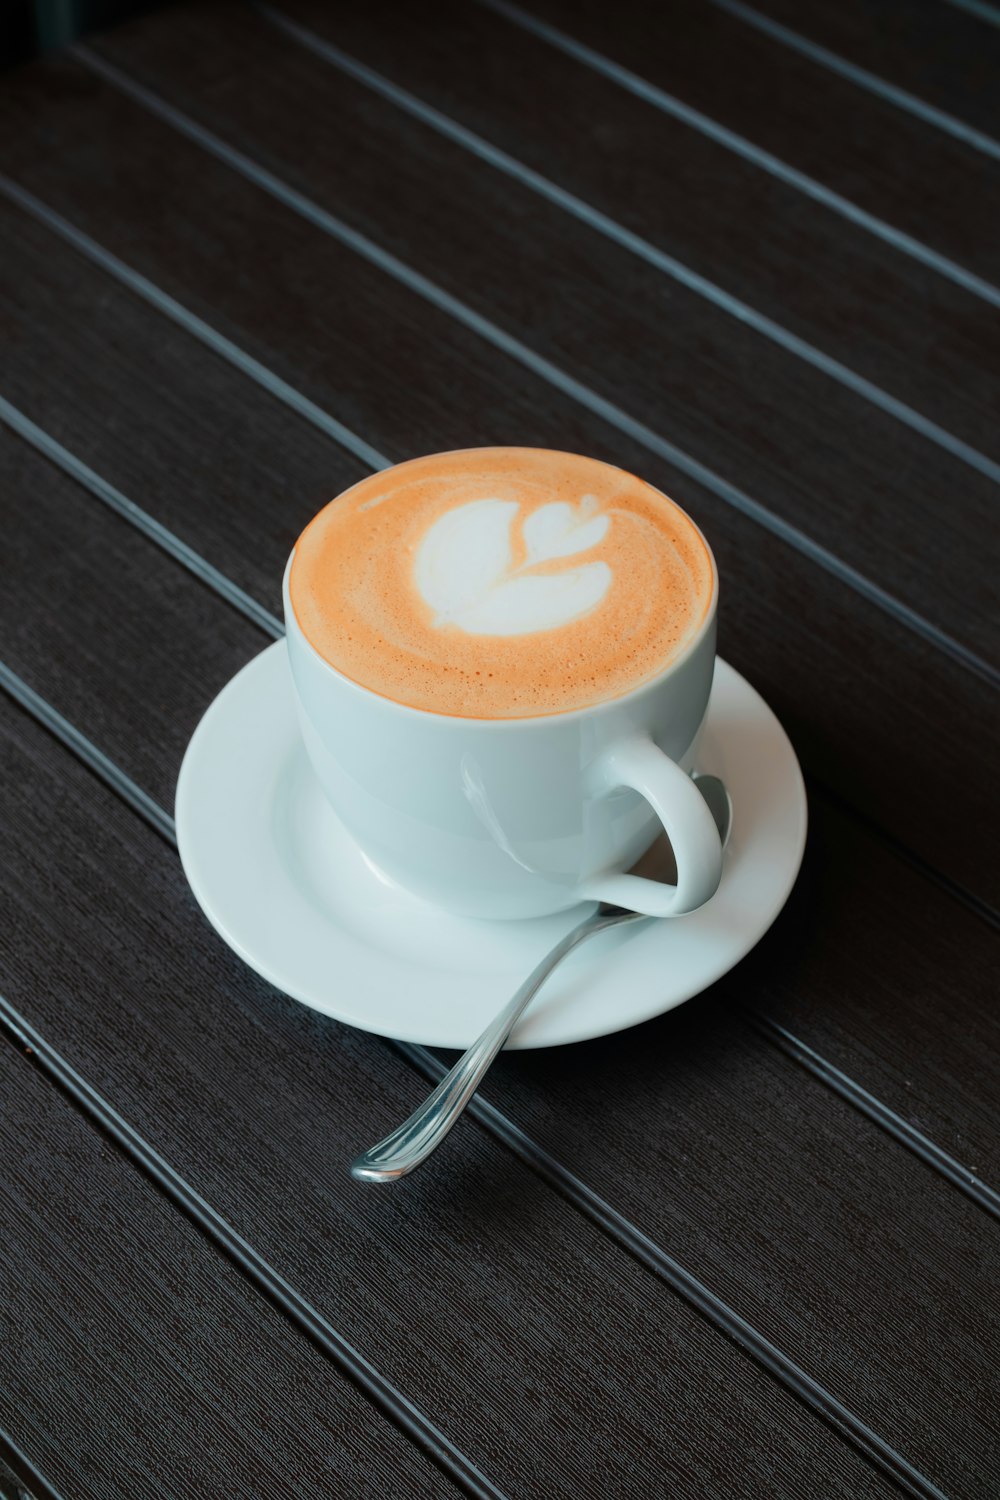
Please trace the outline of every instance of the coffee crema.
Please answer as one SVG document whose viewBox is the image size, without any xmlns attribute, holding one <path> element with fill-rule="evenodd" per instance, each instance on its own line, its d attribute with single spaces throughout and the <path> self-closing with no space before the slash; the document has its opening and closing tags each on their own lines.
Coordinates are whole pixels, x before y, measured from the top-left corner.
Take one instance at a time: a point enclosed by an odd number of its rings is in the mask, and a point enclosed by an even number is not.
<svg viewBox="0 0 1000 1500">
<path fill-rule="evenodd" d="M 714 565 L 701 533 L 676 504 L 641 480 L 607 463 L 566 453 L 526 448 L 479 448 L 415 459 L 367 477 L 318 513 L 296 543 L 289 583 L 292 608 L 305 638 L 333 667 L 358 684 L 399 703 L 440 714 L 485 719 L 511 719 L 566 712 L 620 696 L 656 676 L 686 648 L 709 614 L 714 592 Z"/>
</svg>

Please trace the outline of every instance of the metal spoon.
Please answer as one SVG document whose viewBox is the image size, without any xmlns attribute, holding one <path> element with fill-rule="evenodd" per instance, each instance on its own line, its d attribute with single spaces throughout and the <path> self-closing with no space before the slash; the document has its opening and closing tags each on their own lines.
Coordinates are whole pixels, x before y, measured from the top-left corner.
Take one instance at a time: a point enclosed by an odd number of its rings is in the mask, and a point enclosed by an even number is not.
<svg viewBox="0 0 1000 1500">
<path fill-rule="evenodd" d="M 620 924 L 650 919 L 636 912 L 601 902 L 595 911 L 562 939 L 537 966 L 507 1004 L 413 1114 L 382 1141 L 358 1157 L 351 1165 L 351 1175 L 361 1182 L 392 1182 L 410 1173 L 434 1152 L 459 1118 L 529 1003 L 562 959 L 592 934 Z M 723 845 L 727 842 L 731 823 L 731 802 L 723 781 L 713 775 L 698 775 L 694 778 L 716 822 Z"/>
</svg>

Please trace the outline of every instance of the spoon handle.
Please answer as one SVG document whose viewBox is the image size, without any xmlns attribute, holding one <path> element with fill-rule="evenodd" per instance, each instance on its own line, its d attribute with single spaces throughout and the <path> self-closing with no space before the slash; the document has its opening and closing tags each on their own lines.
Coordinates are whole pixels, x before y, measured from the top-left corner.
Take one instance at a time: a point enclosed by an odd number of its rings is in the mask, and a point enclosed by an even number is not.
<svg viewBox="0 0 1000 1500">
<path fill-rule="evenodd" d="M 437 1148 L 467 1106 L 516 1023 L 545 980 L 568 953 L 592 933 L 634 914 L 611 914 L 599 908 L 565 936 L 536 967 L 505 1006 L 408 1120 L 352 1163 L 351 1175 L 358 1180 L 372 1182 L 394 1181 L 414 1170 Z"/>
</svg>

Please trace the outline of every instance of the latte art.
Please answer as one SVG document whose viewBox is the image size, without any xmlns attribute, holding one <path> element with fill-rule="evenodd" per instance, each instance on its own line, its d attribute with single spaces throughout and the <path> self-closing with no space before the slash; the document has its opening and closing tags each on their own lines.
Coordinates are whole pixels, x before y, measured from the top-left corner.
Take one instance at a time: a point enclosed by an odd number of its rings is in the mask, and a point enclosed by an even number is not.
<svg viewBox="0 0 1000 1500">
<path fill-rule="evenodd" d="M 467 450 L 418 459 L 371 476 L 326 507 L 307 527 L 296 546 L 288 585 L 296 619 L 309 642 L 338 671 L 387 698 L 434 712 L 480 718 L 515 718 L 562 712 L 618 696 L 659 674 L 690 643 L 708 616 L 715 588 L 711 556 L 697 528 L 673 502 L 632 475 L 595 460 L 545 450 L 499 448 Z"/>
<path fill-rule="evenodd" d="M 554 501 L 532 512 L 523 523 L 520 566 L 516 564 L 512 533 L 521 509 L 517 502 L 498 499 L 473 500 L 450 511 L 433 523 L 417 550 L 413 579 L 424 601 L 437 612 L 436 625 L 452 623 L 470 634 L 507 636 L 533 633 L 567 624 L 595 607 L 607 592 L 613 578 L 607 563 L 598 560 L 560 571 L 544 570 L 537 565 L 588 550 L 604 540 L 610 518 L 595 513 L 597 498 L 586 496 L 578 514 L 570 504 Z"/>
</svg>

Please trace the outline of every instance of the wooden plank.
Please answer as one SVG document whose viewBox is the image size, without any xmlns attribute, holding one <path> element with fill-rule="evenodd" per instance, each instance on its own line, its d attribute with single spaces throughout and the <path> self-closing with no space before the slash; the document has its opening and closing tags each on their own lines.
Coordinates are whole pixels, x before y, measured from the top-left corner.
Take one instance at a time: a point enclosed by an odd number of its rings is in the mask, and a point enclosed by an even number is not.
<svg viewBox="0 0 1000 1500">
<path fill-rule="evenodd" d="M 82 493 L 4 431 L 6 489 L 3 502 L 7 587 L 3 592 L 3 653 L 14 670 L 51 661 L 66 665 L 64 713 L 84 719 L 94 740 L 107 741 L 150 795 L 172 808 L 174 783 L 182 752 L 209 698 L 259 649 L 260 633 L 192 579 L 190 587 L 172 585 L 174 571 L 166 558 L 151 546 L 147 573 L 122 578 L 113 561 L 119 544 L 135 547 L 135 533 L 127 523 L 82 499 Z M 212 634 L 212 652 L 205 674 L 190 674 L 176 648 L 177 639 L 197 639 L 201 632 Z M 78 589 L 81 577 L 90 577 L 93 587 L 84 594 Z M 59 500 L 69 501 L 74 511 L 65 514 Z M 139 678 L 130 663 L 144 663 Z"/>
<path fill-rule="evenodd" d="M 419 13 L 386 0 L 336 13 L 316 0 L 283 0 L 280 10 L 263 14 L 309 28 L 293 33 L 304 47 L 323 40 L 337 49 L 318 53 L 329 66 L 331 88 L 355 59 L 418 102 L 455 124 L 562 189 L 650 248 L 666 298 L 681 271 L 656 261 L 657 251 L 740 303 L 739 317 L 759 314 L 985 452 L 996 455 L 995 349 L 1000 316 L 970 294 L 836 214 L 804 201 L 794 187 L 770 178 L 717 142 L 653 108 L 600 74 L 480 5 L 440 0 Z M 642 306 L 656 307 L 655 280 L 623 260 L 624 290 Z M 432 26 L 435 46 L 421 46 L 422 29 Z M 292 69 L 288 54 L 278 53 L 276 69 Z M 674 314 L 660 326 L 676 338 Z M 740 329 L 730 329 L 734 352 L 741 344 Z M 630 241 L 633 257 L 651 254 Z"/>
<path fill-rule="evenodd" d="M 0 1447 L 3 1455 L 0 1459 L 0 1500 L 61 1500 L 56 1492 L 41 1475 L 24 1453 L 13 1444 L 9 1434 L 3 1433 L 0 1437 Z"/>
<path fill-rule="evenodd" d="M 701 0 L 679 0 L 654 24 L 641 0 L 633 0 L 612 12 L 593 0 L 535 0 L 530 12 L 697 110 L 853 204 L 995 286 L 1000 278 L 1000 249 L 982 229 L 999 188 L 996 163 L 821 67 Z"/>
<path fill-rule="evenodd" d="M 1000 103 L 995 82 L 1000 73 L 1000 36 L 997 29 L 970 13 L 937 0 L 857 0 L 847 4 L 826 0 L 757 0 L 755 8 L 764 17 L 790 29 L 894 86 L 1000 140 Z"/>
<path fill-rule="evenodd" d="M 395 460 L 416 452 L 501 440 L 594 451 L 642 472 L 686 503 L 712 539 L 724 580 L 722 650 L 772 701 L 812 770 L 987 900 L 997 892 L 994 840 L 975 787 L 987 776 L 995 697 L 989 688 L 844 586 L 664 463 L 588 416 L 586 412 L 347 251 L 70 64 L 35 70 L 3 104 L 18 128 L 4 131 L 0 159 L 37 193 L 275 372 Z M 170 524 L 219 564 L 223 534 L 203 496 L 182 485 L 163 496 L 177 438 L 157 404 L 119 426 L 107 420 L 108 399 L 130 411 L 128 389 L 91 404 L 91 381 L 66 376 L 110 360 L 105 312 L 122 296 L 108 277 L 86 274 L 82 260 L 5 209 L 16 275 L 4 305 L 17 355 L 8 360 L 6 392 L 44 425 L 48 417 L 80 456 L 142 501 L 142 484 L 152 484 Z M 329 444 L 329 483 L 311 456 L 317 453 L 305 422 L 281 410 L 263 436 L 281 439 L 278 459 L 261 474 L 288 474 L 288 490 L 304 498 L 280 518 L 277 479 L 271 529 L 259 532 L 252 514 L 268 497 L 250 483 L 247 511 L 225 537 L 225 569 L 272 600 L 287 540 L 321 494 L 336 489 L 345 461 Z M 135 426 L 141 419 L 147 478 L 137 478 Z M 156 338 L 171 346 L 170 328 L 157 318 Z M 182 379 L 182 353 L 171 363 L 171 378 Z M 74 315 L 52 321 L 52 301 Z M 44 136 L 33 123 L 42 109 L 47 123 Z"/>
<path fill-rule="evenodd" d="M 155 1497 L 292 1494 L 317 1500 L 332 1493 L 454 1496 L 460 1492 L 303 1339 L 159 1194 L 4 1038 L 0 1043 L 0 1214 L 0 1317 L 5 1355 L 0 1383 L 0 1423 L 43 1469 L 54 1486 L 75 1500 L 149 1500 Z"/>
<path fill-rule="evenodd" d="M 523 1424 L 525 1383 L 557 1417 L 574 1457 L 562 1480 L 569 1493 L 601 1451 L 623 1485 L 648 1486 L 663 1460 L 663 1372 L 641 1329 L 668 1327 L 696 1364 L 671 1376 L 701 1392 L 709 1362 L 732 1354 L 653 1281 L 471 1125 L 401 1194 L 349 1191 L 346 1160 L 414 1103 L 422 1086 L 387 1045 L 335 1026 L 276 996 L 244 971 L 200 921 L 167 850 L 106 806 L 107 796 L 26 728 L 4 770 L 13 808 L 1 866 L 23 946 L 10 997 L 227 1216 L 397 1382 L 404 1380 L 430 1416 L 507 1487 L 515 1476 L 496 1447 L 495 1422 Z M 833 1392 L 936 1480 L 977 1493 L 986 1474 L 989 1426 L 975 1396 L 988 1380 L 995 1283 L 989 1220 L 980 1211 L 726 1011 L 720 995 L 623 1038 L 505 1069 L 495 1088 L 512 1091 L 516 1119 L 565 1160 L 693 1271 L 807 1368 L 821 1367 Z M 69 539 L 75 508 L 60 479 L 28 528 L 36 552 L 61 516 L 61 544 L 80 564 L 60 581 L 67 618 L 88 619 L 72 598 L 77 590 L 104 596 L 112 555 L 110 613 L 157 617 L 161 596 L 194 590 L 140 535 L 108 532 L 117 522 L 78 497 L 77 522 L 97 534 L 103 573 Z M 155 680 L 166 702 L 176 696 L 170 677 L 196 683 L 216 676 L 199 664 L 216 651 L 216 633 L 201 617 L 167 609 L 168 630 L 129 666 L 137 686 L 115 700 L 123 713 L 144 715 L 142 684 Z M 595 1347 L 611 1342 L 636 1383 L 627 1398 L 614 1382 L 603 1390 L 600 1413 L 576 1400 Z M 59 653 L 43 650 L 17 664 L 64 711 L 86 706 L 58 668 Z M 478 1340 L 477 1375 L 451 1370 L 441 1297 Z M 510 1363 L 488 1373 L 494 1402 L 486 1432 L 468 1408 L 491 1344 L 510 1349 Z M 650 1434 L 649 1470 L 627 1471 L 619 1435 L 632 1423 Z M 101 873 L 109 909 L 81 909 L 69 894 L 93 883 L 84 869 Z M 558 1340 L 559 1366 L 534 1364 L 538 1317 Z M 6 492 L 43 493 L 31 454 L 20 477 L 10 472 Z M 69 1009 L 50 975 L 101 1003 Z M 683 1421 L 685 1456 L 715 1440 Z M 544 1430 L 535 1425 L 525 1447 L 555 1462 Z M 726 1366 L 742 1401 L 760 1397 L 737 1366 Z M 51 970 L 42 988 L 33 981 L 41 953 Z M 63 938 L 52 935 L 53 911 L 69 924 Z M 536 1287 L 538 1302 L 521 1307 L 523 1286 Z M 8 608 L 31 619 L 18 598 Z"/>
<path fill-rule="evenodd" d="M 1000 646 L 991 605 L 992 570 L 980 566 L 983 547 L 992 552 L 990 520 L 996 500 L 1000 464 L 982 474 L 686 289 L 507 177 L 484 169 L 476 157 L 341 75 L 242 8 L 201 5 L 181 8 L 116 31 L 100 43 L 100 51 L 233 145 L 363 233 L 564 372 L 771 512 L 777 527 L 797 527 L 807 548 L 817 545 L 1000 669 Z"/>
<path fill-rule="evenodd" d="M 738 1004 L 744 1000 L 811 1046 L 890 1106 L 904 1120 L 942 1146 L 973 1173 L 984 1174 L 997 1189 L 1000 1154 L 1000 1019 L 989 997 L 995 991 L 998 963 L 997 930 L 942 892 L 822 797 L 812 798 L 809 843 L 798 886 L 778 925 L 727 991 Z"/>
</svg>

